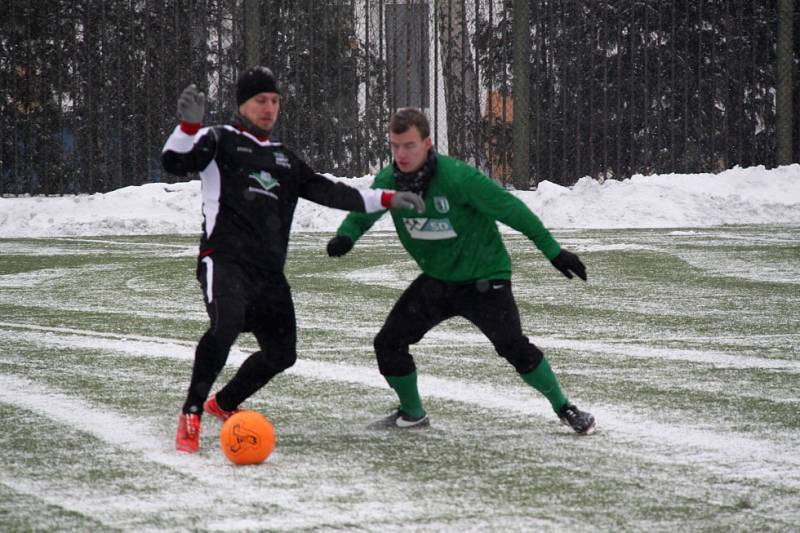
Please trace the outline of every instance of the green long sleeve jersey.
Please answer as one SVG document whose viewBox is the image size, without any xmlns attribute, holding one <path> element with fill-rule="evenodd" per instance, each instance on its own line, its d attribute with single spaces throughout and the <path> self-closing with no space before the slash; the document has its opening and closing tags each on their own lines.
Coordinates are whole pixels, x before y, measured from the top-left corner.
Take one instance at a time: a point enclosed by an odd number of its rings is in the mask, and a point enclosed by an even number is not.
<svg viewBox="0 0 800 533">
<path fill-rule="evenodd" d="M 425 212 L 421 214 L 412 209 L 392 209 L 391 214 L 400 241 L 425 274 L 445 282 L 460 283 L 486 279 L 511 279 L 511 261 L 495 221 L 505 224 L 527 236 L 549 260 L 560 252 L 560 246 L 538 218 L 523 202 L 473 167 L 459 160 L 438 153 L 436 171 L 424 195 Z M 349 236 L 355 243 L 385 212 L 374 213 L 351 212 L 337 229 L 337 235 Z M 371 187 L 393 190 L 397 189 L 392 167 L 390 165 L 380 170 Z"/>
</svg>

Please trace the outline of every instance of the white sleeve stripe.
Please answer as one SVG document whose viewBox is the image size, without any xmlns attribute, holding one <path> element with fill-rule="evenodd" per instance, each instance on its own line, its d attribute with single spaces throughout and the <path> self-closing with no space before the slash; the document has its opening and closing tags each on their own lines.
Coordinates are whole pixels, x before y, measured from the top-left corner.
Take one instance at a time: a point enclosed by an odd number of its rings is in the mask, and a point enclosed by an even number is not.
<svg viewBox="0 0 800 533">
<path fill-rule="evenodd" d="M 194 135 L 187 134 L 182 130 L 180 125 L 178 125 L 168 138 L 162 151 L 162 152 L 171 151 L 179 153 L 187 153 L 191 150 L 193 146 L 203 135 L 209 131 L 209 128 L 204 128 L 200 130 Z"/>
<path fill-rule="evenodd" d="M 366 212 L 369 213 L 381 211 L 387 209 L 381 205 L 381 200 L 382 195 L 385 191 L 382 189 L 360 189 L 359 192 L 361 193 L 364 203 Z"/>
<path fill-rule="evenodd" d="M 207 300 L 209 304 L 213 302 L 213 287 L 214 265 L 212 258 L 209 256 L 207 256 L 202 259 L 202 261 L 206 266 L 206 294 Z"/>
<path fill-rule="evenodd" d="M 182 131 L 180 125 L 178 125 L 168 138 L 163 148 L 163 152 L 170 151 L 181 153 L 186 153 L 190 151 L 194 143 L 195 136 L 189 135 Z"/>
<path fill-rule="evenodd" d="M 214 159 L 205 169 L 200 172 L 201 181 L 202 209 L 204 217 L 206 238 L 210 239 L 216 224 L 220 206 L 221 186 L 221 177 L 218 165 Z"/>
</svg>

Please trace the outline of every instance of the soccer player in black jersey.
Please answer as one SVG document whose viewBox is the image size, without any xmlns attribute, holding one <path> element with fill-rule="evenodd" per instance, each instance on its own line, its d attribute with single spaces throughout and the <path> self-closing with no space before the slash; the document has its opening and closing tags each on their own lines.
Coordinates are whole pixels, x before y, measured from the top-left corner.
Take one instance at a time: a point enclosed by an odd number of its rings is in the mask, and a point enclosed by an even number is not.
<svg viewBox="0 0 800 533">
<path fill-rule="evenodd" d="M 267 67 L 257 66 L 243 73 L 237 81 L 236 94 L 238 109 L 227 124 L 202 128 L 206 97 L 192 84 L 178 98 L 179 124 L 166 141 L 162 156 L 164 170 L 176 175 L 198 172 L 201 178 L 203 223 L 197 270 L 211 324 L 198 343 L 187 397 L 179 416 L 176 450 L 191 453 L 198 451 L 202 415 L 205 410 L 223 421 L 237 411 L 239 405 L 279 373 L 293 365 L 296 359 L 296 322 L 291 292 L 283 271 L 294 210 L 300 197 L 322 205 L 350 211 L 371 212 L 394 208 L 424 209 L 423 201 L 414 193 L 383 190 L 360 190 L 328 179 L 318 174 L 283 144 L 270 140 L 270 134 L 278 118 L 281 98 L 276 78 Z M 248 357 L 231 380 L 209 399 L 211 388 L 226 361 L 231 347 L 240 333 L 252 331 L 261 349 Z"/>
</svg>

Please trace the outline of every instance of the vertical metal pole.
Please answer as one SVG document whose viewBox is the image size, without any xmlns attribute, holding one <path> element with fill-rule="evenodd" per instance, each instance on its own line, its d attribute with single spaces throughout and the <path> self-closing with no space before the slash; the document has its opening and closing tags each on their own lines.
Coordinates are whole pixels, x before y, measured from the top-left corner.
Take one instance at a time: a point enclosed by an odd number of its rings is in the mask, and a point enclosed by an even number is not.
<svg viewBox="0 0 800 533">
<path fill-rule="evenodd" d="M 602 40 L 600 50 L 602 57 L 603 66 L 602 121 L 602 163 L 600 169 L 600 175 L 602 179 L 606 179 L 609 168 L 608 145 L 609 136 L 608 89 L 608 50 L 611 45 L 609 37 L 608 24 L 608 7 L 605 3 L 602 8 L 601 23 Z"/>
<path fill-rule="evenodd" d="M 710 131 L 708 136 L 710 139 L 710 159 L 708 162 L 710 172 L 715 172 L 719 170 L 719 153 L 717 149 L 718 128 L 718 110 L 716 104 L 718 100 L 717 89 L 717 78 L 716 73 L 718 69 L 719 58 L 716 44 L 717 38 L 712 34 L 710 40 L 710 61 L 711 71 L 709 112 L 710 118 Z M 717 7 L 714 3 L 708 7 L 711 12 L 709 15 L 709 20 L 720 21 L 716 11 Z"/>
<path fill-rule="evenodd" d="M 529 118 L 530 60 L 531 45 L 530 38 L 529 17 L 530 9 L 528 0 L 514 0 L 513 27 L 514 44 L 513 59 L 513 106 L 514 110 L 512 130 L 513 140 L 513 181 L 515 188 L 523 190 L 528 189 L 530 169 L 529 165 L 530 153 L 528 120 Z"/>
<path fill-rule="evenodd" d="M 438 2 L 434 1 L 433 10 L 434 10 L 433 17 L 434 34 L 431 39 L 433 42 L 434 66 L 433 73 L 433 91 L 434 95 L 433 104 L 433 140 L 434 146 L 439 152 L 442 149 L 439 145 L 438 141 L 439 133 L 439 77 L 440 68 L 439 47 L 439 34 L 440 30 L 438 13 L 439 9 Z"/>
<path fill-rule="evenodd" d="M 688 171 L 689 167 L 688 163 L 687 150 L 689 142 L 689 110 L 690 90 L 689 77 L 688 73 L 682 77 L 684 81 L 683 92 L 684 99 L 683 104 L 683 125 L 682 150 L 678 153 L 682 153 L 681 162 L 681 168 L 684 172 Z M 692 15 L 691 4 L 691 0 L 686 0 L 685 8 L 686 16 L 684 24 L 688 25 L 688 21 Z M 687 59 L 687 63 L 686 67 L 688 67 L 688 59 L 691 53 L 689 39 L 685 39 L 685 56 Z"/>
<path fill-rule="evenodd" d="M 632 3 L 630 6 L 630 16 L 628 19 L 629 37 L 628 42 L 630 60 L 629 69 L 630 68 L 628 98 L 629 123 L 627 146 L 628 159 L 626 167 L 626 176 L 630 176 L 636 173 L 638 161 L 637 155 L 639 148 L 636 138 L 636 132 L 637 124 L 636 115 L 635 96 L 637 92 L 637 88 L 641 87 L 641 83 L 636 73 L 637 62 L 636 52 L 638 48 L 636 42 L 636 22 L 635 11 L 636 5 Z"/>
<path fill-rule="evenodd" d="M 388 63 L 388 54 L 385 50 L 384 8 L 384 1 L 380 0 L 378 7 L 378 30 L 379 56 L 380 60 L 384 62 L 384 67 L 379 69 L 378 81 L 381 92 L 381 119 L 388 121 L 392 112 L 388 103 L 387 93 L 388 95 L 386 66 Z M 384 155 L 388 147 L 388 143 L 385 139 L 382 146 L 387 147 L 380 151 L 379 161 L 379 165 L 383 167 Z M 388 137 L 388 133 L 386 133 L 384 139 Z M 391 157 L 387 160 L 391 163 Z M 383 127 L 385 133 L 387 128 Z"/>
<path fill-rule="evenodd" d="M 793 131 L 792 88 L 793 50 L 793 18 L 794 4 L 793 0 L 778 0 L 778 25 L 776 65 L 777 69 L 776 117 L 777 151 L 777 165 L 791 164 L 792 160 L 792 135 Z"/>
<path fill-rule="evenodd" d="M 703 154 L 707 152 L 708 148 L 704 141 L 701 145 L 702 140 L 707 137 L 706 133 L 707 129 L 703 115 L 703 108 L 707 101 L 708 96 L 703 94 L 703 88 L 704 60 L 706 57 L 703 48 L 702 29 L 698 34 L 696 61 L 697 77 L 696 99 L 697 111 L 693 121 L 697 134 L 694 140 L 696 150 L 692 155 L 695 157 L 690 161 L 692 164 L 686 171 L 696 173 L 710 171 L 703 163 Z M 703 0 L 698 0 L 698 19 L 702 24 L 703 18 Z M 713 103 L 708 105 L 713 108 Z"/>
<path fill-rule="evenodd" d="M 645 131 L 642 140 L 642 149 L 643 159 L 640 163 L 639 171 L 649 174 L 655 170 L 655 161 L 652 156 L 655 151 L 651 152 L 651 147 L 650 140 L 658 133 L 656 128 L 651 125 L 649 119 L 651 110 L 650 103 L 649 54 L 649 41 L 650 37 L 649 10 L 647 5 L 643 5 L 643 35 L 641 43 L 642 49 L 642 66 L 643 78 L 642 83 L 643 91 L 641 128 Z M 658 110 L 653 110 L 653 112 L 658 118 Z M 658 32 L 661 28 L 658 28 L 654 31 Z M 658 146 L 657 141 L 654 145 Z"/>
<path fill-rule="evenodd" d="M 616 130 L 615 141 L 616 139 L 615 169 L 614 176 L 621 179 L 625 174 L 624 166 L 622 160 L 622 124 L 624 120 L 622 101 L 622 88 L 624 77 L 622 67 L 623 45 L 622 28 L 623 24 L 619 17 L 615 17 L 616 21 L 617 48 L 615 69 L 616 81 L 616 110 L 615 114 Z"/>
<path fill-rule="evenodd" d="M 476 47 L 474 59 L 474 83 L 473 90 L 474 98 L 472 116 L 474 117 L 472 126 L 473 132 L 473 150 L 476 165 L 482 169 L 486 168 L 486 160 L 483 149 L 483 143 L 480 94 L 480 78 L 481 72 L 479 62 L 479 54 Z M 475 29 L 477 30 L 480 12 L 479 11 L 479 0 L 475 0 Z M 465 34 L 467 31 L 467 27 L 465 22 Z"/>
<path fill-rule="evenodd" d="M 261 63 L 260 44 L 260 31 L 261 27 L 260 18 L 259 0 L 244 0 L 244 19 L 245 70 Z"/>
<path fill-rule="evenodd" d="M 539 184 L 544 174 L 542 130 L 543 102 L 544 96 L 547 92 L 547 85 L 542 82 L 541 75 L 532 81 L 531 94 L 535 107 L 533 111 L 531 129 L 533 136 L 533 160 L 531 170 L 531 179 L 534 184 Z M 537 73 L 546 71 L 546 60 L 543 54 L 545 47 L 544 35 L 546 23 L 540 4 L 534 3 L 533 7 L 531 27 L 535 30 L 536 44 L 532 61 L 532 67 Z M 506 115 L 506 101 L 509 96 L 503 91 L 501 99 L 502 104 L 503 146 L 508 146 L 507 122 L 512 118 Z M 503 167 L 507 168 L 510 158 L 506 156 L 503 160 Z M 508 180 L 510 176 L 505 176 L 504 180 Z"/>
<path fill-rule="evenodd" d="M 675 158 L 677 149 L 676 144 L 676 113 L 675 109 L 676 103 L 675 95 L 678 89 L 676 75 L 677 58 L 676 53 L 676 43 L 677 39 L 676 32 L 676 8 L 677 2 L 673 2 L 671 12 L 671 53 L 670 66 L 671 70 L 670 83 L 672 90 L 670 90 L 670 117 L 669 124 L 670 146 L 669 150 L 670 154 L 670 163 L 669 172 L 676 172 L 676 165 Z"/>
</svg>

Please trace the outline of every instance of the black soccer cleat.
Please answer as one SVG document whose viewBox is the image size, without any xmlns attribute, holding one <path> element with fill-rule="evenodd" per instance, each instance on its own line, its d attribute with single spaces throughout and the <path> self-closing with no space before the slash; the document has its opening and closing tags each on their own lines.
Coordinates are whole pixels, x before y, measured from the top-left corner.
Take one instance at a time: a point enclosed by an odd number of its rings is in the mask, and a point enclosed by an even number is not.
<svg viewBox="0 0 800 533">
<path fill-rule="evenodd" d="M 367 429 L 373 430 L 392 429 L 420 429 L 430 427 L 430 422 L 427 414 L 416 418 L 410 416 L 403 411 L 399 409 L 393 413 L 386 417 L 378 420 L 367 425 Z"/>
<path fill-rule="evenodd" d="M 586 435 L 593 433 L 595 429 L 595 419 L 590 413 L 579 410 L 574 404 L 567 403 L 558 411 L 558 416 L 562 423 L 572 428 L 577 434 Z"/>
</svg>

